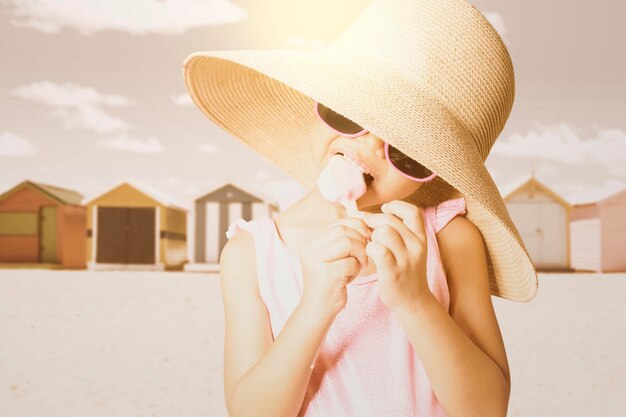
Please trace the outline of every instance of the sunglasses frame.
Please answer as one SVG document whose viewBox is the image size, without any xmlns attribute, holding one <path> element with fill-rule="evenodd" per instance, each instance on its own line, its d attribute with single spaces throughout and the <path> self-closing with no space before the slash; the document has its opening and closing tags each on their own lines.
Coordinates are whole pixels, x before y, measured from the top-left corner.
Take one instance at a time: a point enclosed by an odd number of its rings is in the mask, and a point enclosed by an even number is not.
<svg viewBox="0 0 626 417">
<path fill-rule="evenodd" d="M 385 156 L 388 163 L 396 172 L 408 179 L 413 181 L 420 182 L 428 182 L 435 178 L 438 174 L 433 173 L 429 176 L 425 178 L 419 178 L 413 177 L 405 173 L 396 167 L 391 160 L 389 153 L 389 143 L 385 141 L 384 151 L 385 149 Z M 319 120 L 326 126 L 341 136 L 353 138 L 369 133 L 368 129 L 364 129 L 359 132 L 352 134 L 348 134 L 337 130 L 331 126 L 323 119 L 319 113 L 318 106 L 319 102 L 314 101 L 313 105 L 314 109 L 314 112 Z"/>
</svg>

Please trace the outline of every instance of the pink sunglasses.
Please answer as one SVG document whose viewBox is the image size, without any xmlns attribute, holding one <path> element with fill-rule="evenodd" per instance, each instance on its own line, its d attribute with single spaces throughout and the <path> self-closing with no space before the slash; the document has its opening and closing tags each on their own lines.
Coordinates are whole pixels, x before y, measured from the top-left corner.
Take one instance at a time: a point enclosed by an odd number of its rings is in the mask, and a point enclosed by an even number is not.
<svg viewBox="0 0 626 417">
<path fill-rule="evenodd" d="M 386 142 L 385 143 L 385 155 L 387 161 L 398 173 L 411 180 L 419 182 L 427 182 L 436 177 L 436 174 L 421 164 Z M 343 116 L 320 103 L 314 101 L 314 110 L 319 120 L 335 132 L 343 136 L 354 138 L 368 133 L 368 131 L 349 119 Z"/>
</svg>

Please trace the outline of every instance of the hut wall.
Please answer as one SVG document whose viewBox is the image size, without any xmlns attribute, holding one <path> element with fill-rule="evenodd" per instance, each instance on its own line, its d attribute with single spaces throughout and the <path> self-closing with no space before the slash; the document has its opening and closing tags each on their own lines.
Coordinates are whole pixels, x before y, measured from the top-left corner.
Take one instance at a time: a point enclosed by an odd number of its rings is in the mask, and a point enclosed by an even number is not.
<svg viewBox="0 0 626 417">
<path fill-rule="evenodd" d="M 173 266 L 175 267 L 183 265 L 187 260 L 187 213 L 170 207 L 162 207 L 162 212 L 164 213 L 161 217 L 161 233 L 160 258 L 166 266 Z"/>
<path fill-rule="evenodd" d="M 216 255 L 219 250 L 219 246 L 220 238 L 219 234 L 221 229 L 220 222 L 220 214 L 221 204 L 218 202 L 208 202 L 205 207 L 206 212 L 204 230 L 198 233 L 206 233 L 204 245 L 204 253 L 197 254 L 196 262 L 203 262 L 214 263 L 218 262 Z M 201 246 L 197 246 L 197 252 L 202 250 Z M 239 209 L 242 205 L 238 205 Z"/>
<path fill-rule="evenodd" d="M 11 263 L 35 263 L 39 261 L 39 240 L 37 236 L 0 236 L 0 262 Z"/>
<path fill-rule="evenodd" d="M 38 214 L 38 212 L 16 212 L 2 211 L 0 214 L 0 262 L 38 262 L 39 258 Z"/>
<path fill-rule="evenodd" d="M 43 263 L 58 263 L 60 258 L 59 254 L 60 238 L 59 227 L 60 205 L 59 207 L 52 205 L 45 205 L 40 207 L 39 214 L 39 237 L 40 241 L 39 248 L 39 261 Z"/>
<path fill-rule="evenodd" d="M 59 228 L 60 232 L 59 257 L 62 263 L 65 268 L 85 268 L 87 257 L 87 238 L 86 234 L 87 216 L 87 212 L 86 208 L 82 206 L 66 205 L 59 212 Z"/>
<path fill-rule="evenodd" d="M 35 212 L 38 211 L 38 207 L 42 205 L 57 205 L 56 201 L 53 200 L 46 197 L 40 193 L 28 187 L 18 190 L 0 202 L 0 211 L 20 212 L 25 211 Z"/>
<path fill-rule="evenodd" d="M 531 258 L 538 269 L 566 269 L 569 265 L 568 230 L 567 226 L 568 220 L 568 209 L 543 190 L 532 187 L 525 187 L 506 198 L 506 205 L 513 221 L 519 231 Z"/>
<path fill-rule="evenodd" d="M 571 213 L 571 221 L 578 220 L 582 220 L 587 219 L 598 218 L 599 213 L 597 204 L 593 203 L 594 204 L 575 205 Z"/>
<path fill-rule="evenodd" d="M 571 267 L 577 270 L 597 271 L 601 270 L 601 224 L 598 218 L 578 220 L 570 222 L 571 248 Z"/>
<path fill-rule="evenodd" d="M 626 193 L 622 193 L 604 204 L 600 206 L 600 215 L 602 231 L 601 241 L 602 247 L 602 271 L 626 271 Z"/>
<path fill-rule="evenodd" d="M 39 206 L 57 206 L 55 201 L 28 187 L 24 187 L 11 194 L 0 202 L 0 262 L 39 262 L 39 248 L 40 244 L 39 233 Z"/>
<path fill-rule="evenodd" d="M 219 263 L 219 258 L 221 251 L 227 240 L 225 235 L 229 225 L 241 218 L 247 221 L 264 216 L 270 216 L 270 205 L 264 202 L 256 203 L 243 203 L 235 202 L 229 203 L 228 202 L 196 202 L 195 206 L 196 214 L 196 220 L 204 221 L 204 225 L 200 224 L 194 224 L 195 236 L 199 236 L 201 240 L 199 242 L 194 238 L 193 244 L 195 253 L 194 258 L 195 262 L 210 263 Z M 197 213 L 202 209 L 205 213 Z"/>
</svg>

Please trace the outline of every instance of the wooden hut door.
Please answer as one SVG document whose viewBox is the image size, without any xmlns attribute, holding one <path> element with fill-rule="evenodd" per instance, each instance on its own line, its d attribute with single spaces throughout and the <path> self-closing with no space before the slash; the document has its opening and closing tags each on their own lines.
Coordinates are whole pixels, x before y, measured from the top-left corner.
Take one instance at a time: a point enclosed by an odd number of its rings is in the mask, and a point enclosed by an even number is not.
<svg viewBox="0 0 626 417">
<path fill-rule="evenodd" d="M 540 255 L 541 245 L 540 235 L 538 232 L 539 226 L 539 210 L 537 204 L 521 202 L 511 202 L 507 204 L 507 208 L 516 227 L 532 260 L 536 265 Z"/>
<path fill-rule="evenodd" d="M 128 207 L 98 207 L 97 244 L 97 251 L 96 262 L 103 263 L 138 264 L 155 264 L 155 207 L 144 208 Z"/>
<path fill-rule="evenodd" d="M 539 221 L 538 228 L 541 240 L 540 251 L 538 262 L 538 266 L 545 268 L 563 268 L 567 266 L 566 217 L 565 211 L 563 207 L 556 203 L 542 203 L 538 204 L 539 210 Z"/>
<path fill-rule="evenodd" d="M 141 264 L 155 264 L 155 207 L 148 208 L 127 208 L 127 262 Z"/>
<path fill-rule="evenodd" d="M 40 229 L 39 252 L 39 256 L 40 262 L 52 263 L 57 262 L 56 246 L 57 228 L 57 206 L 41 206 L 39 214 L 40 216 Z"/>
</svg>

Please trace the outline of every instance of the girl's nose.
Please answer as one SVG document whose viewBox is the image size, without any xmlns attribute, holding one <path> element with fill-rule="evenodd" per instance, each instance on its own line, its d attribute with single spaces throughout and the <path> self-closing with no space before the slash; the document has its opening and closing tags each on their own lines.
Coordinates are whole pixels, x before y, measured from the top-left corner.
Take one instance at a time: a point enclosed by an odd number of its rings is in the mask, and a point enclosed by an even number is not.
<svg viewBox="0 0 626 417">
<path fill-rule="evenodd" d="M 379 158 L 384 159 L 385 155 L 384 150 L 385 142 L 370 132 L 362 136 L 354 138 L 359 141 L 363 147 L 367 147 L 370 151 L 369 153 Z"/>
</svg>

